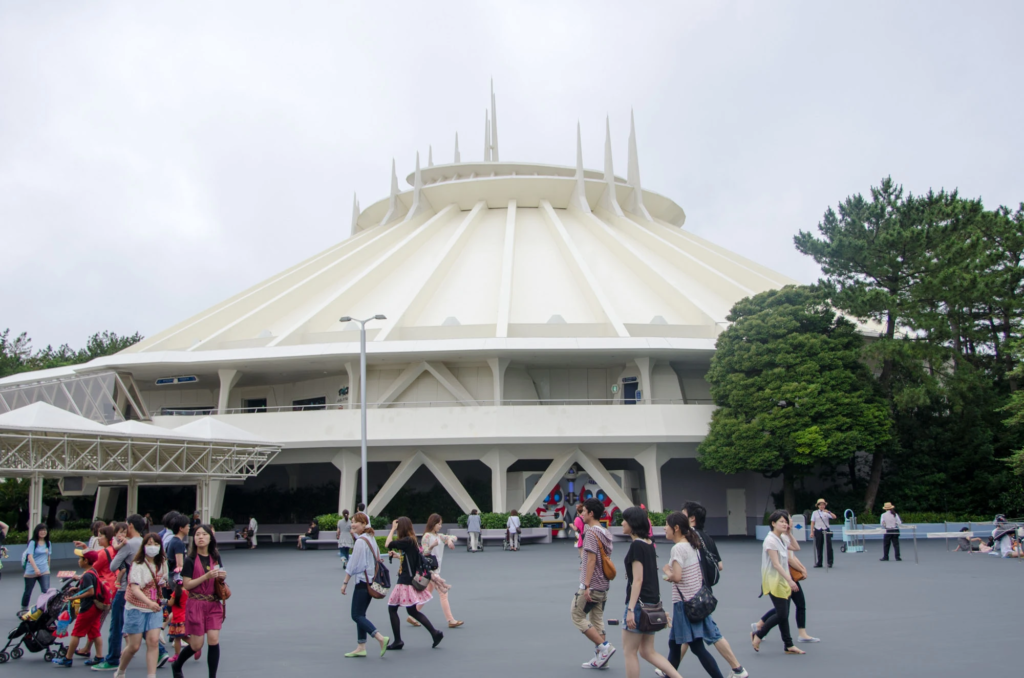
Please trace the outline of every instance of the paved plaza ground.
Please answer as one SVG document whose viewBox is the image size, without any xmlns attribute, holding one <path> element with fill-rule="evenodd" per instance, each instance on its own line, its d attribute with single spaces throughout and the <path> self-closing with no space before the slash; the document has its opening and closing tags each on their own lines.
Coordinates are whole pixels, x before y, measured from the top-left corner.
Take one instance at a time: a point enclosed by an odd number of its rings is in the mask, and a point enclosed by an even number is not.
<svg viewBox="0 0 1024 678">
<path fill-rule="evenodd" d="M 591 656 L 591 648 L 570 623 L 569 606 L 578 578 L 576 551 L 565 541 L 547 545 L 527 545 L 517 554 L 490 547 L 482 554 L 467 554 L 462 548 L 446 552 L 443 573 L 452 584 L 451 601 L 455 615 L 467 623 L 461 628 L 448 630 L 439 648 L 432 651 L 426 630 L 403 626 L 405 649 L 380 658 L 344 659 L 341 655 L 355 646 L 355 628 L 349 617 L 349 599 L 338 593 L 343 576 L 335 551 L 300 552 L 282 547 L 223 553 L 233 591 L 222 639 L 221 677 L 336 676 L 382 671 L 385 676 L 539 678 L 585 675 L 580 664 Z M 834 571 L 813 570 L 806 587 L 810 632 L 823 640 L 806 646 L 807 656 L 784 656 L 777 631 L 771 634 L 756 655 L 749 644 L 749 627 L 769 606 L 758 598 L 760 544 L 751 539 L 719 541 L 726 568 L 715 592 L 720 602 L 714 618 L 752 676 L 831 677 L 874 675 L 949 677 L 990 671 L 1017 676 L 1019 631 L 1023 617 L 1018 599 L 1024 577 L 1024 563 L 985 556 L 946 552 L 942 542 L 920 543 L 921 564 L 915 566 L 911 544 L 904 543 L 904 562 L 879 563 L 879 542 L 869 542 L 867 554 L 837 554 Z M 23 586 L 15 562 L 7 561 L 0 587 L 0 608 L 12 627 Z M 0 675 L 23 676 L 49 675 L 61 670 L 44 662 L 40 653 L 0 666 Z M 626 588 L 621 574 L 613 583 L 606 617 L 621 616 Z M 391 635 L 385 603 L 375 600 L 368 616 L 387 635 Z M 695 658 L 686 656 L 680 670 L 688 678 L 706 675 Z M 622 652 L 613 657 L 605 674 L 624 675 Z M 186 676 L 206 676 L 205 659 L 187 665 Z M 439 627 L 444 621 L 437 600 L 424 610 Z M 146 676 L 141 656 L 129 668 L 129 676 Z M 609 627 L 609 639 L 620 648 L 619 627 Z M 669 545 L 659 544 L 659 561 L 667 561 Z M 656 644 L 664 652 L 668 633 L 658 633 Z M 620 563 L 624 545 L 616 543 L 615 560 Z M 641 676 L 653 676 L 653 670 L 643 662 Z M 77 662 L 72 671 L 81 674 L 88 671 Z M 158 675 L 171 676 L 167 666 Z"/>
</svg>

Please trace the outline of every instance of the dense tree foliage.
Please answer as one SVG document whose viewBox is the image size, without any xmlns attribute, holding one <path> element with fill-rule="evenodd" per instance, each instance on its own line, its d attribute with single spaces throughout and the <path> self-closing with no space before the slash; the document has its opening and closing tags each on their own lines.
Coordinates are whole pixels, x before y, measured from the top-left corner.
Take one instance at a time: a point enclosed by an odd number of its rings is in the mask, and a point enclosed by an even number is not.
<svg viewBox="0 0 1024 678">
<path fill-rule="evenodd" d="M 784 504 L 791 511 L 795 509 L 794 479 L 812 471 L 824 462 L 845 463 L 859 452 L 874 450 L 888 442 L 890 425 L 887 409 L 861 359 L 863 341 L 853 324 L 837 315 L 818 291 L 809 288 L 791 286 L 742 300 L 735 305 L 727 319 L 732 323 L 720 336 L 707 378 L 718 409 L 714 412 L 709 434 L 700 447 L 701 464 L 706 468 L 732 473 L 747 470 L 783 476 Z"/>
<path fill-rule="evenodd" d="M 0 333 L 0 377 L 22 372 L 46 369 L 87 362 L 96 358 L 114 354 L 142 340 L 142 335 L 138 333 L 128 336 L 121 336 L 109 331 L 94 334 L 88 339 L 85 348 L 76 350 L 65 344 L 55 348 L 50 345 L 38 350 L 33 350 L 30 339 L 25 332 L 12 338 L 9 328 Z"/>
<path fill-rule="evenodd" d="M 1024 313 L 1024 208 L 986 210 L 980 199 L 966 199 L 951 191 L 912 196 L 887 177 L 866 198 L 858 193 L 826 212 L 816 235 L 801 231 L 795 238 L 796 247 L 821 265 L 824 276 L 820 284 L 832 305 L 851 317 L 879 324 L 878 337 L 865 343 L 863 358 L 873 369 L 895 430 L 891 445 L 875 450 L 865 478 L 855 459 L 848 467 L 846 481 L 851 492 L 863 491 L 864 510 L 871 511 L 880 492 L 907 509 L 963 511 L 1024 510 L 1024 493 L 1005 462 L 1020 447 L 1024 428 L 1011 426 L 1020 419 L 1020 354 L 1014 350 L 1021 338 Z M 1013 416 L 1005 422 L 1008 406 Z"/>
</svg>

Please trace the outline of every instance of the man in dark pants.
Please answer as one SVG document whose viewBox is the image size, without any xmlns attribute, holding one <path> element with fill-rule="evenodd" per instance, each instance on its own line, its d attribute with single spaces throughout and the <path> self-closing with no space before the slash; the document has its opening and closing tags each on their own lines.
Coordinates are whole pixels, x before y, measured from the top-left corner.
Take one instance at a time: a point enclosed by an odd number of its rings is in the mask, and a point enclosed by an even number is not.
<svg viewBox="0 0 1024 678">
<path fill-rule="evenodd" d="M 901 561 L 899 540 L 900 532 L 899 528 L 902 522 L 892 503 L 886 502 L 883 506 L 884 512 L 881 517 L 881 527 L 885 529 L 884 539 L 883 556 L 880 560 L 885 561 L 889 560 L 890 545 L 894 548 L 896 561 Z"/>
<path fill-rule="evenodd" d="M 814 568 L 822 567 L 823 547 L 827 546 L 827 562 L 830 569 L 833 565 L 833 550 L 831 538 L 830 519 L 836 519 L 836 515 L 827 510 L 827 502 L 822 497 L 816 502 L 817 510 L 812 513 L 811 520 L 814 538 L 815 561 Z"/>
</svg>

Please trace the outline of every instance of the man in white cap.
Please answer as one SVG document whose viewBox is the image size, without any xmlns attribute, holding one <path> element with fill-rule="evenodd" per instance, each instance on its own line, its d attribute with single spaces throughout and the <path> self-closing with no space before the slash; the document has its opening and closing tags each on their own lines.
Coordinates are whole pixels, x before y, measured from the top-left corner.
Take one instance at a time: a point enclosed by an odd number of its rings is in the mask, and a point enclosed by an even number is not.
<svg viewBox="0 0 1024 678">
<path fill-rule="evenodd" d="M 836 515 L 827 510 L 827 502 L 821 497 L 816 503 L 817 510 L 812 513 L 811 520 L 814 538 L 815 561 L 814 568 L 822 567 L 823 546 L 827 545 L 827 562 L 830 569 L 833 565 L 832 533 L 830 527 L 830 519 L 836 519 Z"/>
</svg>

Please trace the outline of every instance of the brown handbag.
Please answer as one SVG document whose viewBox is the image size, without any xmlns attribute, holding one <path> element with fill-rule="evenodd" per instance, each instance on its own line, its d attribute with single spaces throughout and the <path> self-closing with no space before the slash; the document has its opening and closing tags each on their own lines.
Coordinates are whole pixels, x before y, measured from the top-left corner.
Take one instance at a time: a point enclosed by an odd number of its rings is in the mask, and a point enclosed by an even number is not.
<svg viewBox="0 0 1024 678">
<path fill-rule="evenodd" d="M 601 564 L 604 575 L 607 580 L 612 581 L 617 576 L 617 571 L 614 565 L 608 557 L 602 542 L 598 537 L 598 543 L 601 559 Z"/>
<path fill-rule="evenodd" d="M 221 601 L 227 601 L 231 596 L 231 589 L 224 581 L 217 577 L 214 577 L 214 596 Z"/>
<path fill-rule="evenodd" d="M 789 567 L 789 571 L 794 582 L 798 582 L 806 579 L 807 575 L 802 571 L 796 569 L 790 565 Z"/>
</svg>

